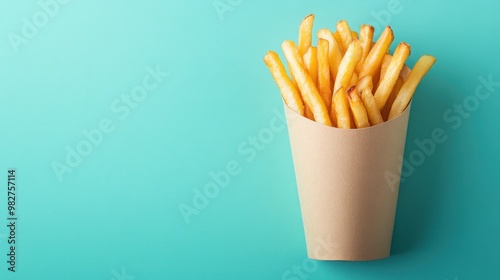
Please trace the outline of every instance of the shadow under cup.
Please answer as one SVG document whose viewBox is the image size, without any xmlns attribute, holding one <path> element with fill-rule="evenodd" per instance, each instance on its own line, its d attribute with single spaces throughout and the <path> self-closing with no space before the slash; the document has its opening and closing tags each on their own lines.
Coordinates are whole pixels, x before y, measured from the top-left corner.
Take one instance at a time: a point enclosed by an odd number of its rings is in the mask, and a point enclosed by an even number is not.
<svg viewBox="0 0 500 280">
<path fill-rule="evenodd" d="M 341 129 L 320 124 L 301 116 L 285 106 L 285 110 L 295 171 L 308 254 L 309 258 L 320 260 L 373 260 L 389 257 L 396 210 L 402 162 L 411 103 L 401 115 L 391 120 L 375 126 L 359 129 Z"/>
</svg>

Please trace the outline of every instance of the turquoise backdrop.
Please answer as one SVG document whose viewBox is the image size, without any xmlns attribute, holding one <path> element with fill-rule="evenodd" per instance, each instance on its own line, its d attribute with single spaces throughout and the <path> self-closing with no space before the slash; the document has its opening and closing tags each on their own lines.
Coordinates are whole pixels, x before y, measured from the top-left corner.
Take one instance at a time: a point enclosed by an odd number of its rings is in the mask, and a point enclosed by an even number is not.
<svg viewBox="0 0 500 280">
<path fill-rule="evenodd" d="M 0 279 L 104 279 L 108 280 L 185 279 L 500 279 L 500 117 L 500 48 L 498 11 L 500 6 L 492 1 L 383 0 L 379 1 L 252 1 L 248 0 L 162 1 L 1 0 L 0 5 L 0 245 Z M 437 56 L 437 63 L 423 80 L 413 101 L 405 157 L 408 162 L 400 192 L 390 259 L 364 262 L 328 262 L 308 260 L 290 149 L 279 92 L 262 60 L 267 50 L 274 49 L 283 57 L 279 46 L 284 39 L 296 40 L 299 21 L 310 12 L 316 14 L 315 31 L 325 27 L 333 29 L 337 20 L 346 19 L 355 30 L 363 23 L 372 23 L 379 30 L 387 24 L 393 28 L 396 40 L 411 43 L 410 67 L 425 52 Z M 15 272 L 8 271 L 11 234 L 8 218 L 8 172 L 11 168 L 16 170 Z M 424 152 L 417 142 L 431 137 L 435 128 L 444 131 L 447 140 Z M 410 159 L 411 152 L 425 155 Z"/>
</svg>

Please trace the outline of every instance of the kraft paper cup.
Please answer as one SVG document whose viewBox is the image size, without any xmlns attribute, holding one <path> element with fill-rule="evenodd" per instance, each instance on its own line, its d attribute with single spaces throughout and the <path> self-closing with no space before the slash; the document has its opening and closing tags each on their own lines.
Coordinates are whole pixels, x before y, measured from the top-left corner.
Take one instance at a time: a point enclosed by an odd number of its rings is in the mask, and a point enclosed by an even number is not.
<svg viewBox="0 0 500 280">
<path fill-rule="evenodd" d="M 410 111 L 410 106 L 397 118 L 372 127 L 357 129 L 341 129 L 322 125 L 297 114 L 285 105 L 285 110 L 296 177 L 307 248 L 309 258 L 320 260 L 373 260 L 389 257 L 400 179 L 386 179 L 386 172 L 397 173 L 401 168 Z"/>
</svg>

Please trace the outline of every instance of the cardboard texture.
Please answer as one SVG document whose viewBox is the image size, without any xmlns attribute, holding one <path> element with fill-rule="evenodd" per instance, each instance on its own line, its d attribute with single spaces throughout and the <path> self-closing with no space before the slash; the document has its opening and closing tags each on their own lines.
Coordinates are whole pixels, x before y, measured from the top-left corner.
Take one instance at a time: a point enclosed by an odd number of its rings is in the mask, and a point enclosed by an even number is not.
<svg viewBox="0 0 500 280">
<path fill-rule="evenodd" d="M 341 129 L 322 125 L 299 115 L 285 105 L 290 141 L 295 170 L 308 254 L 309 258 L 320 260 L 371 260 L 389 257 L 399 188 L 399 178 L 396 183 L 385 178 L 386 172 L 394 172 L 401 169 L 411 103 L 399 117 L 376 126 L 360 129 Z"/>
</svg>

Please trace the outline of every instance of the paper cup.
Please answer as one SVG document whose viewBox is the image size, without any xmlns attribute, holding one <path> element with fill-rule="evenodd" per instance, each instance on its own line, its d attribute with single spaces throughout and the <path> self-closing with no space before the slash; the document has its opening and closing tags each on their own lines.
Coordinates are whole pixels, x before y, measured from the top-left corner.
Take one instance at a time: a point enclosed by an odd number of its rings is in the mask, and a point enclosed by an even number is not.
<svg viewBox="0 0 500 280">
<path fill-rule="evenodd" d="M 285 110 L 304 226 L 308 254 L 309 258 L 320 260 L 371 260 L 385 258 L 390 255 L 391 243 L 400 179 L 386 178 L 387 171 L 393 174 L 401 169 L 410 110 L 410 106 L 397 118 L 372 127 L 357 129 L 340 129 L 319 124 L 295 113 L 285 105 Z"/>
</svg>

